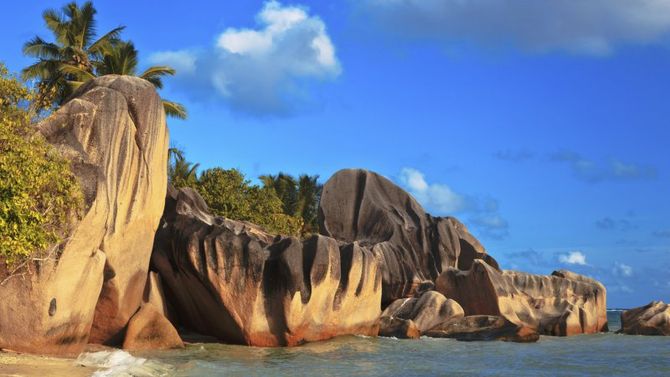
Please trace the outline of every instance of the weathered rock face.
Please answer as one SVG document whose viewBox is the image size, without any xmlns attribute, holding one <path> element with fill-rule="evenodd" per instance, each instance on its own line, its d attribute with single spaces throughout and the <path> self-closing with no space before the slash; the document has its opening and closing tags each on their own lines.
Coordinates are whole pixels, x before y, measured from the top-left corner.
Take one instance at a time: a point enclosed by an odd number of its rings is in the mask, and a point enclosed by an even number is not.
<svg viewBox="0 0 670 377">
<path fill-rule="evenodd" d="M 136 314 L 130 319 L 124 339 L 123 348 L 130 350 L 147 350 L 164 349 L 183 348 L 183 343 L 178 333 L 169 320 L 162 315 L 152 304 L 143 304 Z"/>
<path fill-rule="evenodd" d="M 392 337 L 400 339 L 417 339 L 421 336 L 421 332 L 415 322 L 410 319 L 404 319 L 396 317 L 386 316 L 382 316 L 379 321 L 379 336 L 386 337 Z"/>
<path fill-rule="evenodd" d="M 88 340 L 106 343 L 120 343 L 123 329 L 140 305 L 147 274 L 154 233 L 163 210 L 166 187 L 166 166 L 168 138 L 161 101 L 151 84 L 143 80 L 124 76 L 105 76 L 91 81 L 78 90 L 73 99 L 37 126 L 47 139 L 64 155 L 70 159 L 84 192 L 86 206 L 84 216 L 62 246 L 60 260 L 43 262 L 35 273 L 11 278 L 0 287 L 0 346 L 22 351 L 44 353 L 79 353 Z"/>
<path fill-rule="evenodd" d="M 586 333 L 595 333 L 607 330 L 606 301 L 606 290 L 602 284 L 592 279 L 566 271 L 556 271 L 550 276 L 543 276 L 511 271 L 499 271 L 480 260 L 475 260 L 470 270 L 447 269 L 436 281 L 436 289 L 446 296 L 454 299 L 463 307 L 466 316 L 477 315 L 501 316 L 515 325 L 535 329 L 541 334 L 563 336 Z"/>
<path fill-rule="evenodd" d="M 670 306 L 661 301 L 654 301 L 644 306 L 632 309 L 622 312 L 621 317 L 622 329 L 618 332 L 631 335 L 661 335 L 670 336 Z"/>
<path fill-rule="evenodd" d="M 389 317 L 413 321 L 417 327 L 418 331 L 422 333 L 446 321 L 464 316 L 464 312 L 460 305 L 454 300 L 448 299 L 441 294 L 435 291 L 426 291 L 417 298 L 411 298 L 399 299 L 395 301 L 385 309 L 381 316 L 382 318 Z M 382 322 L 380 330 L 380 334 L 388 332 L 384 327 Z"/>
<path fill-rule="evenodd" d="M 324 186 L 320 204 L 320 226 L 322 234 L 344 242 L 358 241 L 360 245 L 370 247 L 382 260 L 383 282 L 383 302 L 386 306 L 396 299 L 412 296 L 421 284 L 435 279 L 449 267 L 469 268 L 474 259 L 484 259 L 494 267 L 499 268 L 494 259 L 487 255 L 483 247 L 467 230 L 464 225 L 453 218 L 437 218 L 426 214 L 422 207 L 407 193 L 389 180 L 373 172 L 351 169 L 338 171 Z"/>
<path fill-rule="evenodd" d="M 377 335 L 378 329 L 377 320 L 381 310 L 381 276 L 377 261 L 371 252 L 355 243 L 341 244 L 331 238 L 317 235 L 302 242 L 295 238 L 273 237 L 254 225 L 211 216 L 202 198 L 191 189 L 171 190 L 167 194 L 165 214 L 157 234 L 152 259 L 152 269 L 158 271 L 163 281 L 166 297 L 174 306 L 181 325 L 206 335 L 214 335 L 222 342 L 263 346 L 297 345 L 304 342 L 324 339 L 343 334 Z"/>
<path fill-rule="evenodd" d="M 478 315 L 465 317 L 457 318 L 443 323 L 426 332 L 425 336 L 440 338 L 453 338 L 464 341 L 483 341 L 498 340 L 516 342 L 535 342 L 539 339 L 539 335 L 535 330 L 528 327 L 520 326 L 513 324 L 500 316 Z"/>
</svg>

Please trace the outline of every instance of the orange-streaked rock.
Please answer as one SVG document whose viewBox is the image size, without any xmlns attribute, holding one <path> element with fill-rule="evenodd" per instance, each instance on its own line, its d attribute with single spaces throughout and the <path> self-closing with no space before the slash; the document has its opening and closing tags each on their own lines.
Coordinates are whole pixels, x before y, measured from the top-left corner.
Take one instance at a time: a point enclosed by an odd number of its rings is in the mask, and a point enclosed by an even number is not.
<svg viewBox="0 0 670 377">
<path fill-rule="evenodd" d="M 562 336 L 607 331 L 606 300 L 606 291 L 604 286 L 595 280 L 567 271 L 557 271 L 549 276 L 536 275 L 513 271 L 499 271 L 480 260 L 475 260 L 470 270 L 466 271 L 451 269 L 444 272 L 436 281 L 436 290 L 457 301 L 463 307 L 466 316 L 477 315 L 486 315 L 501 316 L 515 325 L 533 328 L 541 334 Z"/>
<path fill-rule="evenodd" d="M 128 324 L 123 344 L 123 348 L 129 350 L 149 350 L 164 349 L 183 348 L 184 345 L 177 331 L 168 319 L 164 316 L 151 304 L 146 303 L 142 305 L 138 311 L 131 318 Z"/>
<path fill-rule="evenodd" d="M 398 299 L 386 308 L 382 314 L 382 318 L 387 317 L 398 318 L 404 320 L 412 320 L 418 330 L 422 333 L 444 322 L 457 318 L 463 317 L 464 312 L 460 305 L 454 300 L 448 299 L 438 292 L 434 291 L 426 291 L 417 298 L 412 298 Z M 383 322 L 380 329 L 380 334 L 390 332 L 384 328 Z"/>
<path fill-rule="evenodd" d="M 625 311 L 621 313 L 621 321 L 622 327 L 619 332 L 631 335 L 659 335 L 670 336 L 670 306 L 661 301 L 654 301 L 646 305 Z"/>
<path fill-rule="evenodd" d="M 397 317 L 383 316 L 380 318 L 379 331 L 379 336 L 386 337 L 392 337 L 400 339 L 417 339 L 421 336 L 421 332 L 415 322 L 410 319 L 404 319 Z"/>
<path fill-rule="evenodd" d="M 48 260 L 30 269 L 34 272 L 9 278 L 0 288 L 0 346 L 27 352 L 57 354 L 78 354 L 87 342 L 93 325 L 94 336 L 89 339 L 101 342 L 113 340 L 120 344 L 122 332 L 129 319 L 139 308 L 146 279 L 154 234 L 163 210 L 166 181 L 168 137 L 161 100 L 151 84 L 141 79 L 125 76 L 106 76 L 89 81 L 79 89 L 71 100 L 37 126 L 43 135 L 66 157 L 72 161 L 73 170 L 83 189 L 85 204 L 84 214 L 61 246 L 61 255 L 58 261 Z"/>
<path fill-rule="evenodd" d="M 271 236 L 254 225 L 211 216 L 202 198 L 193 189 L 170 190 L 167 197 L 165 214 L 157 236 L 152 259 L 152 268 L 160 273 L 167 299 L 174 305 L 181 325 L 202 334 L 215 336 L 223 342 L 261 346 L 289 346 L 345 334 L 377 335 L 378 319 L 381 309 L 381 276 L 377 260 L 370 251 L 355 244 L 341 244 L 331 238 L 317 235 L 303 241 L 291 237 Z"/>
</svg>

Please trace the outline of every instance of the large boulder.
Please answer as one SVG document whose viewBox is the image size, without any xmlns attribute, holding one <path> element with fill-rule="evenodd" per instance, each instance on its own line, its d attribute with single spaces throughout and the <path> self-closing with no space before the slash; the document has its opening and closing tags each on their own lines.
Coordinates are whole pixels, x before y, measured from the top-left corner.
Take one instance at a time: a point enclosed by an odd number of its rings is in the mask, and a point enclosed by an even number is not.
<svg viewBox="0 0 670 377">
<path fill-rule="evenodd" d="M 154 234 L 162 213 L 166 188 L 168 135 L 161 100 L 150 83 L 140 79 L 126 76 L 106 76 L 89 81 L 79 89 L 71 100 L 37 126 L 42 134 L 65 156 L 71 160 L 73 169 L 83 189 L 85 204 L 83 216 L 62 244 L 57 246 L 61 257 L 40 262 L 24 274 L 6 279 L 0 287 L 0 347 L 29 352 L 64 354 L 80 352 L 89 340 L 97 342 L 120 344 L 125 326 L 140 305 L 147 275 Z"/>
<path fill-rule="evenodd" d="M 381 275 L 377 260 L 371 252 L 355 243 L 339 243 L 334 239 L 322 236 L 314 236 L 303 241 L 296 238 L 270 235 L 255 225 L 212 216 L 203 200 L 195 191 L 188 189 L 170 189 L 166 199 L 165 213 L 156 236 L 151 268 L 159 273 L 163 282 L 166 299 L 172 303 L 181 325 L 196 332 L 214 336 L 223 342 L 261 346 L 284 346 L 325 339 L 344 334 L 376 335 L 378 331 L 378 319 L 381 309 Z"/>
<path fill-rule="evenodd" d="M 320 204 L 320 230 L 322 234 L 344 242 L 355 242 L 368 247 L 382 260 L 383 302 L 385 306 L 397 299 L 414 295 L 419 286 L 427 282 L 433 282 L 444 271 L 450 267 L 469 268 L 474 259 L 483 259 L 493 267 L 499 268 L 494 259 L 488 255 L 483 247 L 467 230 L 465 226 L 453 218 L 433 217 L 426 213 L 418 202 L 402 189 L 387 179 L 375 173 L 364 170 L 349 169 L 339 171 L 328 180 L 323 188 Z"/>
<path fill-rule="evenodd" d="M 550 276 L 536 275 L 513 271 L 500 271 L 480 260 L 475 260 L 468 271 L 463 271 L 453 268 L 447 270 L 436 280 L 436 290 L 455 300 L 463 307 L 466 316 L 477 315 L 486 315 L 499 316 L 516 325 L 534 329 L 541 334 L 562 336 L 607 331 L 606 290 L 604 286 L 595 280 L 567 271 L 556 271 Z"/>
<path fill-rule="evenodd" d="M 535 330 L 528 327 L 516 325 L 499 316 L 481 315 L 474 315 L 454 319 L 440 324 L 423 334 L 429 337 L 442 338 L 452 338 L 463 341 L 487 341 L 496 340 L 527 343 L 539 341 L 539 335 Z"/>
<path fill-rule="evenodd" d="M 621 333 L 632 335 L 661 335 L 670 336 L 670 306 L 661 301 L 654 301 L 644 306 L 624 311 L 621 314 Z"/>
<path fill-rule="evenodd" d="M 421 336 L 421 332 L 415 322 L 410 319 L 403 319 L 398 317 L 382 316 L 379 321 L 379 336 L 386 337 L 391 337 L 399 339 L 417 339 Z"/>
<path fill-rule="evenodd" d="M 403 320 L 411 320 L 416 326 L 419 332 L 422 333 L 444 322 L 457 318 L 463 317 L 464 312 L 460 305 L 454 300 L 448 299 L 441 294 L 435 291 L 426 291 L 416 298 L 411 298 L 399 299 L 395 301 L 384 310 L 381 316 L 383 318 L 387 317 L 396 318 Z M 384 328 L 383 324 L 393 322 L 382 322 L 380 329 L 380 335 L 389 332 Z"/>
<path fill-rule="evenodd" d="M 166 317 L 156 308 L 151 304 L 146 303 L 142 305 L 136 314 L 129 321 L 124 339 L 123 348 L 129 350 L 149 350 L 164 349 L 183 348 L 184 345 L 177 331 Z"/>
</svg>

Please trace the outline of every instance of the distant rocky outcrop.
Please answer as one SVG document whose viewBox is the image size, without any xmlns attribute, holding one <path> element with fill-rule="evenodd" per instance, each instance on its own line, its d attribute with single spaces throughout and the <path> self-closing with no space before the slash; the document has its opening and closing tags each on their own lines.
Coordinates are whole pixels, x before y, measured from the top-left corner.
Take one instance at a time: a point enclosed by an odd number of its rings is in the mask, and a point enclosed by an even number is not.
<svg viewBox="0 0 670 377">
<path fill-rule="evenodd" d="M 70 101 L 36 127 L 61 153 L 72 161 L 73 170 L 81 185 L 85 200 L 84 215 L 60 247 L 60 258 L 41 262 L 32 272 L 9 278 L 0 287 L 0 347 L 29 352 L 62 354 L 80 352 L 88 341 L 120 345 L 128 321 L 137 311 L 140 306 L 147 275 L 154 234 L 163 210 L 166 187 L 166 168 L 168 137 L 161 100 L 150 83 L 140 79 L 124 76 L 105 76 L 90 81 L 82 86 Z"/>
<path fill-rule="evenodd" d="M 536 275 L 513 271 L 500 271 L 481 261 L 476 260 L 469 270 L 448 269 L 436 280 L 436 289 L 447 297 L 454 299 L 463 307 L 466 316 L 477 315 L 501 316 L 513 324 L 534 329 L 542 334 L 562 336 L 607 331 L 606 300 L 606 290 L 602 284 L 592 279 L 567 271 L 556 271 L 550 276 Z"/>
<path fill-rule="evenodd" d="M 660 301 L 654 301 L 644 306 L 624 311 L 621 314 L 621 328 L 620 333 L 632 335 L 661 335 L 670 336 L 670 305 Z"/>
<path fill-rule="evenodd" d="M 383 302 L 385 306 L 398 299 L 412 296 L 423 283 L 433 283 L 439 275 L 450 267 L 468 269 L 474 259 L 483 259 L 495 269 L 499 265 L 486 252 L 482 245 L 469 233 L 464 225 L 454 218 L 433 217 L 426 213 L 418 202 L 402 189 L 387 179 L 373 172 L 357 169 L 340 170 L 329 179 L 323 188 L 320 204 L 320 232 L 343 242 L 356 242 L 371 249 L 382 260 L 383 282 Z"/>
<path fill-rule="evenodd" d="M 378 318 L 381 311 L 381 275 L 377 260 L 371 252 L 355 243 L 339 243 L 330 237 L 314 236 L 302 241 L 292 237 L 272 236 L 253 224 L 229 220 L 211 215 L 203 199 L 193 190 L 187 188 L 178 190 L 170 189 L 167 196 L 164 216 L 157 234 L 152 259 L 152 269 L 159 273 L 163 282 L 166 298 L 173 304 L 180 323 L 185 327 L 203 334 L 214 336 L 222 342 L 260 346 L 289 346 L 345 334 L 377 335 L 378 329 Z"/>
</svg>

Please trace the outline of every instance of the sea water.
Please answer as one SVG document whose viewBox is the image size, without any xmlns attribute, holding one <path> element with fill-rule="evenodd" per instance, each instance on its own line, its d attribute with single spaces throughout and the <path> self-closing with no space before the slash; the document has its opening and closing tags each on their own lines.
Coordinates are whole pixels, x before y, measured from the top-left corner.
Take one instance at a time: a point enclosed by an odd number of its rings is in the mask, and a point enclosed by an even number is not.
<svg viewBox="0 0 670 377">
<path fill-rule="evenodd" d="M 456 340 L 423 338 L 418 340 L 349 336 L 288 348 L 265 348 L 210 344 L 194 344 L 180 350 L 134 354 L 134 358 L 145 361 L 138 363 L 126 357 L 119 357 L 122 365 L 108 366 L 96 373 L 101 376 L 123 375 L 226 376 L 485 376 L 670 376 L 670 337 L 633 336 L 614 334 L 620 326 L 619 312 L 608 312 L 611 333 L 565 337 L 542 336 L 537 343 L 524 344 L 495 341 L 483 342 L 461 342 Z"/>
</svg>

